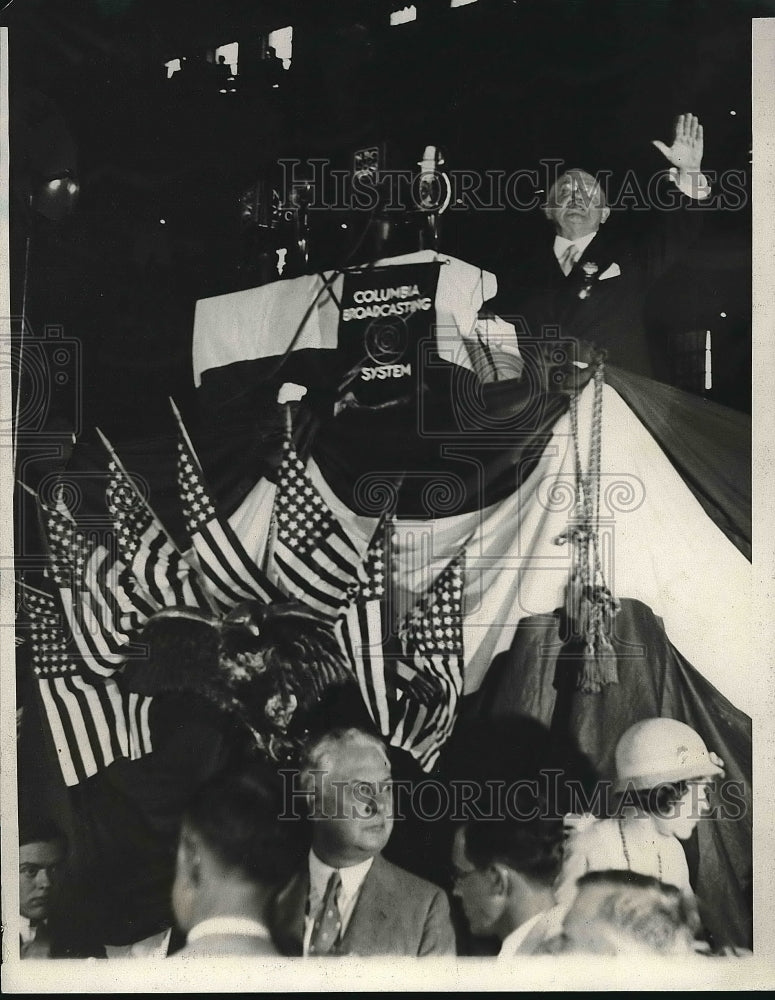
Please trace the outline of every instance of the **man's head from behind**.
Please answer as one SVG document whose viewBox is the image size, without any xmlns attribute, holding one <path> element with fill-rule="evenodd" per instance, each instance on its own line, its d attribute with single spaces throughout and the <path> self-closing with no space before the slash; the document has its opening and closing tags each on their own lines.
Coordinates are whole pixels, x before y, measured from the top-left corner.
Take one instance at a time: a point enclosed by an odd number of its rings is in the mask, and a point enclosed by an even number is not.
<svg viewBox="0 0 775 1000">
<path fill-rule="evenodd" d="M 693 952 L 690 914 L 679 890 L 652 877 L 633 872 L 612 870 L 586 873 L 577 883 L 578 892 L 563 922 L 563 933 L 546 949 L 552 951 L 611 955 L 632 953 L 639 954 L 687 955 Z"/>
<path fill-rule="evenodd" d="M 597 231 L 607 220 L 610 214 L 610 209 L 600 185 L 592 175 L 578 168 L 573 168 L 560 175 L 552 186 L 544 210 L 544 214 L 554 227 L 557 234 L 569 240 L 575 240 Z"/>
<path fill-rule="evenodd" d="M 561 863 L 563 837 L 562 820 L 558 817 L 537 815 L 532 818 L 519 819 L 511 817 L 471 820 L 456 830 L 453 843 L 452 858 L 454 877 L 453 894 L 459 898 L 473 934 L 479 936 L 496 936 L 502 940 L 528 919 L 553 905 L 552 887 Z"/>
<path fill-rule="evenodd" d="M 313 849 L 320 860 L 337 868 L 348 867 L 362 862 L 382 851 L 389 839 L 393 827 L 392 806 L 391 765 L 381 740 L 361 729 L 350 727 L 330 730 L 312 739 L 305 752 L 300 771 L 300 783 L 310 797 Z"/>
<path fill-rule="evenodd" d="M 222 915 L 242 915 L 261 921 L 266 904 L 276 889 L 288 879 L 299 863 L 301 850 L 294 823 L 281 821 L 282 797 L 279 782 L 273 773 L 258 769 L 240 774 L 214 777 L 196 793 L 183 815 L 172 896 L 173 907 L 179 926 L 187 931 L 202 919 Z"/>
<path fill-rule="evenodd" d="M 67 842 L 65 836 L 55 825 L 47 821 L 25 826 L 20 830 L 19 873 L 20 914 L 31 921 L 42 921 L 48 918 L 52 899 L 57 888 L 60 871 L 67 853 Z"/>
</svg>

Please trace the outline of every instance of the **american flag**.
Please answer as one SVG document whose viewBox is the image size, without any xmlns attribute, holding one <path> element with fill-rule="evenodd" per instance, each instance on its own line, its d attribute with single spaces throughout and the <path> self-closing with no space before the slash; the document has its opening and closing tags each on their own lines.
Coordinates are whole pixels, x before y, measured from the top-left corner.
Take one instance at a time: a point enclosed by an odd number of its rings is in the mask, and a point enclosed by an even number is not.
<svg viewBox="0 0 775 1000">
<path fill-rule="evenodd" d="M 149 721 L 150 697 L 124 692 L 114 678 L 109 678 L 93 683 L 82 676 L 78 666 L 78 657 L 70 652 L 56 604 L 50 596 L 24 586 L 24 599 L 30 622 L 30 642 L 32 649 L 32 666 L 65 784 L 73 787 L 108 766 L 119 757 L 136 759 L 152 751 Z"/>
<path fill-rule="evenodd" d="M 389 736 L 391 731 L 391 702 L 395 697 L 390 678 L 389 663 L 387 671 L 383 645 L 384 638 L 383 609 L 387 588 L 387 550 L 390 527 L 380 524 L 375 532 L 368 549 L 363 565 L 365 580 L 357 587 L 353 587 L 350 592 L 351 602 L 344 610 L 336 624 L 337 637 L 355 671 L 362 697 L 373 721 L 383 736 Z"/>
<path fill-rule="evenodd" d="M 273 556 L 278 579 L 290 596 L 298 598 L 328 617 L 335 620 L 350 601 L 349 594 L 364 581 L 362 557 L 310 479 L 290 440 L 286 439 L 283 448 L 283 459 L 279 468 L 274 510 L 275 534 Z"/>
<path fill-rule="evenodd" d="M 257 598 L 266 603 L 285 600 L 284 596 L 250 557 L 239 539 L 226 520 L 220 519 L 205 483 L 202 468 L 176 406 L 172 403 L 179 429 L 178 454 L 178 482 L 186 525 L 198 558 L 200 568 L 211 592 L 220 609 L 227 610 L 245 600 Z"/>
<path fill-rule="evenodd" d="M 336 624 L 340 641 L 354 668 L 363 699 L 375 724 L 392 745 L 406 749 L 427 772 L 431 770 L 453 729 L 463 688 L 462 588 L 463 582 L 463 555 L 456 557 L 436 580 L 424 600 L 417 604 L 406 617 L 399 632 L 400 648 L 396 648 L 387 632 L 385 605 L 390 560 L 388 550 L 392 529 L 389 522 L 385 530 L 375 532 L 364 562 L 366 580 Z"/>
<path fill-rule="evenodd" d="M 129 655 L 143 655 L 144 647 L 133 644 L 133 633 L 139 629 L 153 610 L 135 588 L 128 569 L 101 540 L 88 540 L 79 529 L 66 507 L 61 502 L 54 508 L 38 501 L 44 538 L 48 544 L 50 575 L 58 590 L 69 627 L 85 668 L 102 678 L 111 676 Z"/>
<path fill-rule="evenodd" d="M 106 492 L 106 503 L 114 525 L 117 544 L 122 556 L 135 578 L 136 584 L 156 611 L 165 607 L 184 606 L 210 610 L 210 603 L 197 572 L 180 552 L 164 527 L 121 464 L 108 441 L 101 435 L 111 457 L 109 464 L 109 480 Z"/>
<path fill-rule="evenodd" d="M 429 686 L 428 691 L 433 693 L 421 699 L 405 697 L 401 716 L 391 736 L 391 743 L 409 751 L 425 770 L 431 770 L 437 761 L 440 751 L 453 731 L 464 687 L 463 602 L 464 557 L 462 553 L 453 559 L 436 580 L 424 600 L 418 603 L 406 617 L 399 632 L 406 667 L 413 668 Z"/>
</svg>

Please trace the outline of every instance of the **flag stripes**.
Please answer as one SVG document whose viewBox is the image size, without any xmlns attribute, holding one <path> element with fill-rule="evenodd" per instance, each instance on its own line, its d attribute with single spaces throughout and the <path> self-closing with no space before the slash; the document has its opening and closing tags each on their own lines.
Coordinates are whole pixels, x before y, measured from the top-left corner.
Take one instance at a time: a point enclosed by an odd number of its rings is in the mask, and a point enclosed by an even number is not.
<svg viewBox="0 0 775 1000">
<path fill-rule="evenodd" d="M 127 612 L 119 606 L 114 590 L 125 566 L 101 543 L 89 542 L 78 529 L 69 512 L 63 505 L 51 508 L 38 501 L 43 533 L 48 545 L 51 576 L 57 587 L 68 624 L 84 666 L 100 678 L 110 677 L 131 652 L 130 635 L 122 628 L 122 622 L 128 622 Z M 130 591 L 121 587 L 121 599 L 126 605 L 131 605 L 138 620 L 145 620 L 143 604 L 134 602 Z"/>
<path fill-rule="evenodd" d="M 137 584 L 145 593 L 146 602 L 158 610 L 164 607 L 184 605 L 210 610 L 211 606 L 195 569 L 180 552 L 167 531 L 124 468 L 110 443 L 100 432 L 104 444 L 110 455 L 108 485 L 106 491 L 106 503 L 113 522 L 118 546 L 123 558 L 134 574 Z"/>
<path fill-rule="evenodd" d="M 381 604 L 378 598 L 365 601 L 357 601 L 348 607 L 338 623 L 338 633 L 345 652 L 354 668 L 361 693 L 372 720 L 383 736 L 390 736 L 390 713 L 383 647 Z"/>
<path fill-rule="evenodd" d="M 269 579 L 250 557 L 230 525 L 219 517 L 204 480 L 202 468 L 176 405 L 171 403 L 179 428 L 178 451 L 178 483 L 186 526 L 199 561 L 200 570 L 207 581 L 210 591 L 221 610 L 227 610 L 244 600 L 257 598 L 265 603 L 284 600 L 284 594 Z"/>
<path fill-rule="evenodd" d="M 275 531 L 273 558 L 278 579 L 290 596 L 298 598 L 328 617 L 337 618 L 348 604 L 354 588 L 358 588 L 364 583 L 363 559 L 345 531 L 307 475 L 303 464 L 298 457 L 291 441 L 287 438 L 283 446 L 283 459 L 278 470 L 277 488 L 273 515 Z"/>
<path fill-rule="evenodd" d="M 462 592 L 463 588 L 463 556 L 462 552 L 445 569 L 435 581 L 428 594 L 406 617 L 399 632 L 404 655 L 415 667 L 420 678 L 434 690 L 433 697 L 421 699 L 405 697 L 400 726 L 400 744 L 413 755 L 424 769 L 429 770 L 434 766 L 442 748 L 453 731 L 464 687 L 463 666 Z"/>
<path fill-rule="evenodd" d="M 373 721 L 392 746 L 400 747 L 410 753 L 427 772 L 433 768 L 454 727 L 463 690 L 463 648 L 462 613 L 463 554 L 452 561 L 438 577 L 427 594 L 406 616 L 399 630 L 399 644 L 397 648 L 383 638 L 382 601 L 385 595 L 386 532 L 375 532 L 364 563 L 364 572 L 368 582 L 355 594 L 353 602 L 342 614 L 338 623 L 340 641 L 354 669 L 361 693 Z"/>
<path fill-rule="evenodd" d="M 25 604 L 29 613 L 33 669 L 64 781 L 67 786 L 73 786 L 85 780 L 120 757 L 136 759 L 152 751 L 149 717 L 151 698 L 133 693 L 125 693 L 112 677 L 93 684 L 79 673 L 76 657 L 69 652 L 55 603 L 49 596 L 25 587 Z"/>
<path fill-rule="evenodd" d="M 158 610 L 156 603 L 150 603 L 145 592 L 139 590 L 130 567 L 123 566 L 118 574 L 115 582 L 113 594 L 119 611 L 119 625 L 122 631 L 129 633 L 139 632 L 148 618 Z"/>
<path fill-rule="evenodd" d="M 224 611 L 245 600 L 258 598 L 266 604 L 285 599 L 285 595 L 253 564 L 233 530 L 228 524 L 214 517 L 191 535 L 192 542 L 199 558 L 201 569 L 217 602 Z"/>
</svg>

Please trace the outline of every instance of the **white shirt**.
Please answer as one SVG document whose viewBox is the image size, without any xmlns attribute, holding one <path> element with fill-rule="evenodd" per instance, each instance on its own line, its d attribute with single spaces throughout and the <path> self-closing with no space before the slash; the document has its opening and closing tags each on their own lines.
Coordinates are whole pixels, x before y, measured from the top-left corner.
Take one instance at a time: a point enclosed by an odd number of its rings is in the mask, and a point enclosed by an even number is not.
<svg viewBox="0 0 775 1000">
<path fill-rule="evenodd" d="M 342 883 L 338 899 L 338 904 L 341 920 L 341 933 L 344 934 L 351 918 L 363 883 L 373 863 L 373 857 L 359 864 L 339 869 L 335 869 L 323 862 L 310 850 L 308 861 L 310 880 L 310 888 L 302 954 L 307 955 L 314 922 L 323 901 L 330 878 L 334 871 L 339 871 Z"/>
<path fill-rule="evenodd" d="M 560 933 L 564 917 L 567 912 L 567 907 L 557 905 L 547 910 L 541 911 L 515 929 L 503 940 L 501 948 L 498 954 L 498 960 L 512 958 L 520 954 L 520 948 L 528 936 L 539 924 L 543 925 L 542 930 L 541 940 L 546 940 Z"/>
<path fill-rule="evenodd" d="M 707 199 L 710 194 L 710 185 L 704 174 L 699 173 L 696 182 L 696 191 L 692 187 L 692 179 L 685 173 L 679 172 L 678 168 L 674 166 L 669 169 L 669 177 L 676 185 L 680 191 L 689 197 L 699 201 Z"/>
<path fill-rule="evenodd" d="M 166 929 L 139 941 L 126 945 L 105 945 L 106 954 L 109 959 L 118 958 L 162 958 L 167 956 L 168 948 L 171 935 L 171 928 Z"/>
<path fill-rule="evenodd" d="M 192 927 L 187 936 L 187 943 L 191 943 L 206 936 L 217 935 L 238 935 L 249 936 L 271 940 L 268 929 L 261 923 L 253 919 L 240 916 L 226 916 L 210 917 Z"/>
<path fill-rule="evenodd" d="M 587 247 L 597 234 L 596 231 L 574 240 L 568 239 L 559 235 L 555 236 L 554 245 L 554 252 L 555 256 L 559 262 L 567 249 L 570 245 L 576 245 L 578 252 L 577 257 L 581 256 Z"/>
<path fill-rule="evenodd" d="M 19 919 L 19 931 L 22 943 L 23 944 L 27 944 L 33 941 L 35 938 L 38 926 L 32 927 L 30 919 L 20 914 Z"/>
</svg>

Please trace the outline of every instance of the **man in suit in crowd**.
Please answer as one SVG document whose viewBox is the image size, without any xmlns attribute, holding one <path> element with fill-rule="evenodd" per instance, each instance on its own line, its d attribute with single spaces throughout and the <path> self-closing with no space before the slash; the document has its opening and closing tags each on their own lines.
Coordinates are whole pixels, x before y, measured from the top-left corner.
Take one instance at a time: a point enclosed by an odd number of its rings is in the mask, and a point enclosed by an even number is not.
<svg viewBox="0 0 775 1000">
<path fill-rule="evenodd" d="M 275 903 L 272 923 L 274 935 L 284 954 L 312 956 L 349 954 L 362 956 L 455 954 L 455 939 L 446 895 L 439 888 L 387 862 L 380 854 L 388 842 L 393 827 L 390 763 L 381 740 L 357 728 L 342 728 L 329 731 L 311 741 L 300 769 L 300 784 L 311 803 L 312 846 L 307 861 L 280 893 Z"/>
<path fill-rule="evenodd" d="M 49 918 L 56 893 L 60 874 L 67 853 L 67 844 L 63 833 L 52 824 L 47 822 L 22 828 L 20 832 L 19 865 L 20 949 L 20 958 L 43 958 L 56 957 L 56 948 L 52 948 Z"/>
<path fill-rule="evenodd" d="M 561 863 L 563 836 L 562 818 L 548 814 L 544 803 L 531 801 L 528 806 L 497 817 L 472 818 L 457 828 L 453 839 L 452 860 L 454 879 L 453 895 L 460 899 L 463 911 L 474 937 L 495 937 L 502 943 L 497 957 L 507 959 L 517 955 L 532 954 L 543 942 L 559 933 L 565 910 L 555 905 L 553 884 Z"/>
<path fill-rule="evenodd" d="M 507 263 L 499 277 L 499 295 L 492 305 L 500 315 L 516 323 L 522 354 L 530 355 L 532 340 L 540 359 L 544 327 L 556 328 L 559 342 L 575 341 L 579 361 L 588 361 L 590 344 L 605 350 L 610 363 L 642 375 L 663 380 L 667 378 L 667 361 L 647 338 L 644 320 L 645 299 L 655 280 L 675 262 L 698 235 L 702 213 L 697 211 L 698 203 L 708 198 L 711 189 L 701 171 L 704 129 L 693 114 L 681 114 L 676 121 L 672 145 L 653 140 L 671 166 L 667 176 L 646 188 L 648 198 L 656 201 L 649 212 L 646 230 L 627 238 L 611 215 L 621 210 L 608 204 L 599 182 L 586 171 L 576 168 L 567 170 L 552 184 L 543 212 L 555 232 L 555 240 L 510 267 Z"/>
<path fill-rule="evenodd" d="M 173 909 L 180 928 L 187 933 L 187 944 L 174 957 L 243 955 L 248 956 L 270 956 L 278 954 L 267 927 L 266 912 L 269 901 L 295 868 L 301 855 L 295 848 L 294 825 L 279 821 L 282 799 L 275 777 L 261 772 L 214 777 L 196 793 L 184 815 L 180 836 L 175 880 L 172 892 Z"/>
</svg>

